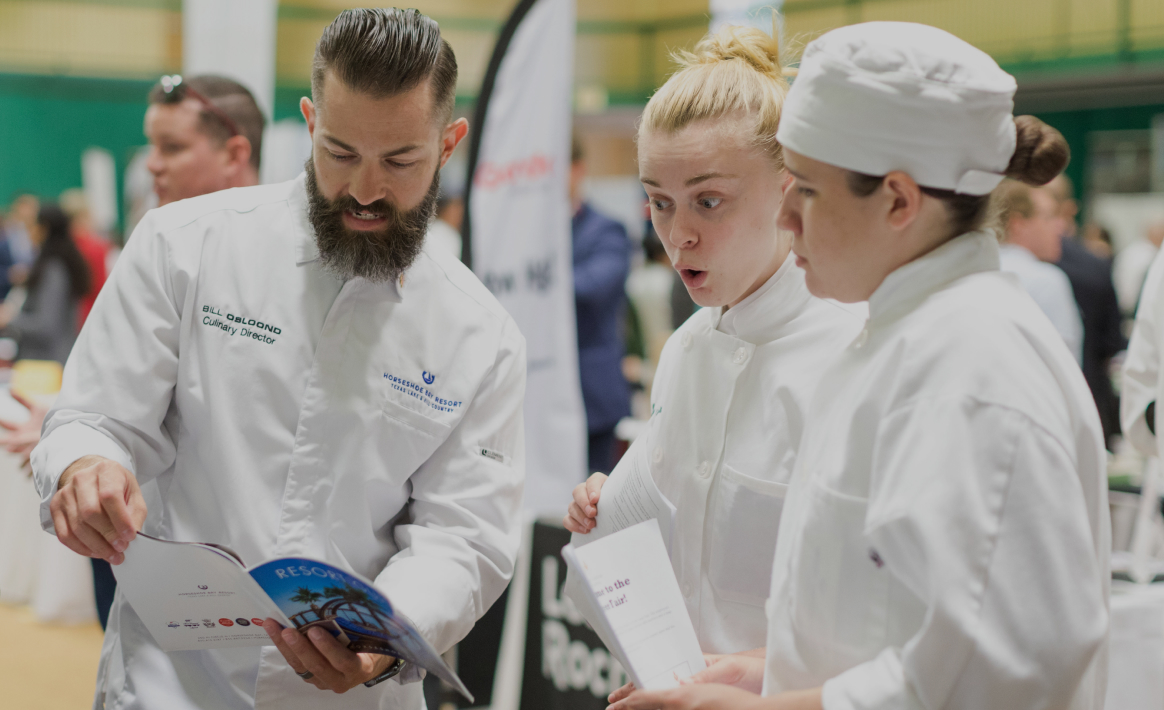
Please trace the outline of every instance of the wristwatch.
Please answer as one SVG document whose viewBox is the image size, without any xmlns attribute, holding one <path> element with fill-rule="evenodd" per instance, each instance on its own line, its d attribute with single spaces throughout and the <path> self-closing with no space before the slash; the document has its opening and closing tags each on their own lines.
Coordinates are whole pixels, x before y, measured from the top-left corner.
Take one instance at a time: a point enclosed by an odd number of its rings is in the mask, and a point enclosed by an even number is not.
<svg viewBox="0 0 1164 710">
<path fill-rule="evenodd" d="M 376 677 L 364 683 L 364 686 L 370 688 L 378 684 L 394 677 L 402 671 L 406 663 L 403 659 L 397 658 L 394 663 L 389 666 L 385 671 Z"/>
</svg>

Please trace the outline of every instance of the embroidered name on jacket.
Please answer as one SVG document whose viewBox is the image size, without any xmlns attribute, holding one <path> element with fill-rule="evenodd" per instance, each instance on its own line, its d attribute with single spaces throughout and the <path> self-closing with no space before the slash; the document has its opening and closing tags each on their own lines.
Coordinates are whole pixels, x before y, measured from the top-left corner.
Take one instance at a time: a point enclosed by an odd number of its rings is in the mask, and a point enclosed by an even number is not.
<svg viewBox="0 0 1164 710">
<path fill-rule="evenodd" d="M 393 388 L 417 399 L 436 411 L 445 412 L 456 412 L 463 405 L 463 401 L 449 400 L 438 396 L 426 386 L 405 378 L 398 377 L 390 373 L 384 373 L 383 378 L 388 380 Z M 426 372 L 423 377 L 424 383 L 431 384 L 435 381 L 435 377 Z"/>
</svg>

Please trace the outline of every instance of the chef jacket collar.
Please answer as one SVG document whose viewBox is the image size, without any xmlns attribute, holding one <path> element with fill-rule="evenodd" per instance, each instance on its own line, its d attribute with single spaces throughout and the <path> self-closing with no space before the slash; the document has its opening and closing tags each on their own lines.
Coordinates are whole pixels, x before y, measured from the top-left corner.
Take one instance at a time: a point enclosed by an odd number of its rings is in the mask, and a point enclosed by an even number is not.
<svg viewBox="0 0 1164 710">
<path fill-rule="evenodd" d="M 297 259 L 296 264 L 300 266 L 319 260 L 319 252 L 314 230 L 308 215 L 308 202 L 306 184 L 306 176 L 305 172 L 297 176 L 290 198 L 292 210 L 292 221 L 296 232 L 297 242 Z M 382 284 L 391 299 L 398 302 L 402 301 L 402 293 L 407 273 L 393 280 Z"/>
<path fill-rule="evenodd" d="M 804 303 L 811 297 L 797 271 L 794 254 L 790 253 L 785 261 L 775 273 L 755 291 L 736 305 L 725 310 L 722 306 L 715 308 L 712 320 L 714 329 L 754 344 L 767 343 L 779 335 L 778 329 L 789 322 L 803 310 Z"/>
<path fill-rule="evenodd" d="M 886 319 L 913 308 L 926 297 L 959 279 L 972 274 L 999 270 L 999 244 L 993 231 L 985 230 L 963 234 L 949 241 L 923 256 L 908 263 L 889 274 L 869 299 L 869 323 Z"/>
</svg>

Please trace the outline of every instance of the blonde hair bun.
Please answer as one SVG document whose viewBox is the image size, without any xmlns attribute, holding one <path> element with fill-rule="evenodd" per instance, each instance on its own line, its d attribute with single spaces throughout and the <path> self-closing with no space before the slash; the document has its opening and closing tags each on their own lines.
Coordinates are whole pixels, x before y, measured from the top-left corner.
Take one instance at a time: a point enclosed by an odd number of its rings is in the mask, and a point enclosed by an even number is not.
<svg viewBox="0 0 1164 710">
<path fill-rule="evenodd" d="M 676 53 L 675 58 L 678 64 L 685 67 L 737 59 L 746 62 L 759 72 L 776 77 L 783 77 L 783 69 L 780 57 L 780 46 L 777 39 L 754 27 L 738 26 L 727 26 L 717 33 L 708 35 L 699 41 L 693 51 L 681 51 Z"/>
<path fill-rule="evenodd" d="M 778 169 L 784 168 L 782 150 L 775 137 L 783 102 L 789 87 L 780 59 L 780 47 L 777 39 L 753 27 L 728 26 L 700 40 L 692 51 L 675 51 L 673 58 L 679 68 L 651 98 L 644 110 L 639 126 L 639 135 L 654 131 L 673 133 L 694 122 L 738 116 L 751 123 L 751 143 L 774 158 Z"/>
</svg>

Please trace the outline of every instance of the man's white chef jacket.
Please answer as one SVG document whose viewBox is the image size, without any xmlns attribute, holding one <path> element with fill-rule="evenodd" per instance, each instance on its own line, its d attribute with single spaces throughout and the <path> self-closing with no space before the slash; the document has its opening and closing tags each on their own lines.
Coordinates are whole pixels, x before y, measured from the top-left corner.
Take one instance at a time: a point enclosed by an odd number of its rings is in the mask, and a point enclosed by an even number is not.
<svg viewBox="0 0 1164 710">
<path fill-rule="evenodd" d="M 176 203 L 146 214 L 103 290 L 65 369 L 63 388 L 32 458 L 46 530 L 53 528 L 48 506 L 62 471 L 82 455 L 97 454 L 122 463 L 141 481 L 150 512 L 143 531 L 171 540 L 222 543 L 236 550 L 249 565 L 283 554 L 313 556 L 370 577 L 440 652 L 456 643 L 502 592 L 511 576 L 518 546 L 523 467 L 524 341 L 511 318 L 468 270 L 445 251 L 428 247 L 398 282 L 377 284 L 358 278 L 344 282 L 322 270 L 307 210 L 304 177 L 285 184 L 230 190 Z M 386 683 L 337 695 L 301 681 L 274 647 L 164 653 L 119 593 L 112 610 L 99 671 L 96 707 L 183 710 L 198 708 L 422 708 L 421 684 Z"/>
<path fill-rule="evenodd" d="M 1106 682 L 1110 537 L 1104 443 L 1094 402 L 1080 371 L 1049 322 L 1017 284 L 999 273 L 998 244 L 991 232 L 964 234 L 890 274 L 871 296 L 867 326 L 824 375 L 812 403 L 781 522 L 772 577 L 765 694 L 822 686 L 824 710 L 918 709 L 1101 710 Z"/>
</svg>

